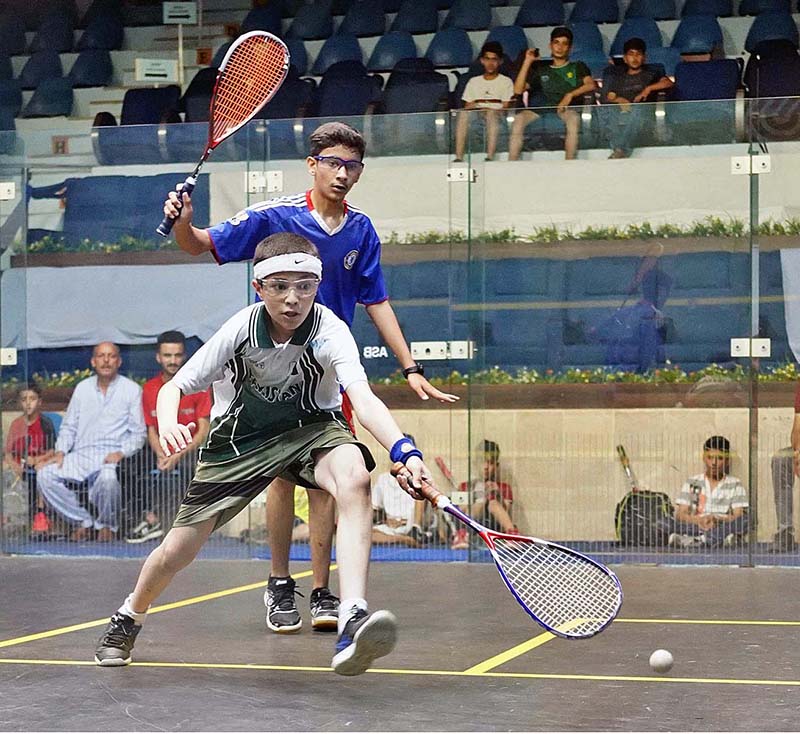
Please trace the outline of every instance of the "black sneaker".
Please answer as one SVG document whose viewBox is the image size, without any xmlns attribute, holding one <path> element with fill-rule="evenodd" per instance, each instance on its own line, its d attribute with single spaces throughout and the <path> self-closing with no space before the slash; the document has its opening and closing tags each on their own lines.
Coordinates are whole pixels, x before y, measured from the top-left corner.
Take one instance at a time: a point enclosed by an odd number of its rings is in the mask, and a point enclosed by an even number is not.
<svg viewBox="0 0 800 734">
<path fill-rule="evenodd" d="M 339 598 L 332 594 L 330 590 L 326 587 L 320 587 L 312 590 L 310 598 L 310 606 L 312 621 L 312 629 L 322 631 L 333 631 L 337 629 L 339 612 Z"/>
<path fill-rule="evenodd" d="M 295 600 L 295 594 L 303 596 L 296 588 L 295 580 L 290 577 L 278 578 L 270 576 L 264 598 L 264 603 L 267 608 L 266 623 L 269 629 L 279 634 L 294 633 L 300 631 L 302 622 Z"/>
<path fill-rule="evenodd" d="M 773 539 L 773 542 L 769 549 L 769 553 L 775 553 L 792 552 L 797 549 L 797 544 L 794 536 L 794 532 L 792 528 L 784 528 L 776 533 Z"/>
<path fill-rule="evenodd" d="M 134 528 L 131 532 L 125 539 L 126 542 L 136 544 L 160 538 L 164 533 L 161 523 L 157 519 L 154 523 L 150 523 L 145 520 Z"/>
<path fill-rule="evenodd" d="M 349 619 L 337 641 L 336 652 L 332 660 L 332 667 L 335 673 L 345 676 L 353 676 L 361 674 L 367 670 L 375 659 L 388 654 L 395 647 L 397 636 L 397 620 L 390 611 L 380 610 L 370 614 L 358 608 Z"/>
<path fill-rule="evenodd" d="M 123 666 L 131 663 L 131 650 L 133 649 L 136 637 L 141 629 L 141 625 L 137 624 L 133 618 L 117 612 L 111 618 L 103 634 L 99 639 L 94 658 L 97 665 L 105 667 L 112 666 Z"/>
</svg>

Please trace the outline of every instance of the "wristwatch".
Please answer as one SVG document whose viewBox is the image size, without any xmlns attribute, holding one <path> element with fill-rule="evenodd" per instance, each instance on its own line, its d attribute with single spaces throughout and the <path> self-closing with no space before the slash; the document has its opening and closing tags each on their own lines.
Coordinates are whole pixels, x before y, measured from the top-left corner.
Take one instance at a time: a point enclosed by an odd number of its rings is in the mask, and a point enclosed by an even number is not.
<svg viewBox="0 0 800 734">
<path fill-rule="evenodd" d="M 415 364 L 402 370 L 402 375 L 407 379 L 410 374 L 419 374 L 424 377 L 424 368 L 422 364 L 416 361 Z"/>
</svg>

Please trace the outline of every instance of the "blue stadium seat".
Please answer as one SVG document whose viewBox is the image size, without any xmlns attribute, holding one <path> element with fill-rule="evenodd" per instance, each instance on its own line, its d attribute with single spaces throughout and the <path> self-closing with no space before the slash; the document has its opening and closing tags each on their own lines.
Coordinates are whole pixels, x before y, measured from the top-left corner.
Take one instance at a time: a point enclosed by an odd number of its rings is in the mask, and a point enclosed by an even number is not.
<svg viewBox="0 0 800 734">
<path fill-rule="evenodd" d="M 232 43 L 230 41 L 221 45 L 215 52 L 210 65 L 215 68 L 219 68 Z M 287 45 L 288 47 L 288 40 Z M 291 48 L 290 51 L 291 54 Z"/>
<path fill-rule="evenodd" d="M 616 23 L 619 19 L 619 6 L 616 0 L 576 0 L 570 15 L 570 22 L 587 21 L 593 21 L 597 23 Z"/>
<path fill-rule="evenodd" d="M 670 47 L 663 47 L 661 48 L 655 48 L 647 51 L 647 61 L 651 64 L 658 64 L 662 66 L 666 75 L 673 77 L 677 66 L 681 61 L 680 50 Z"/>
<path fill-rule="evenodd" d="M 733 0 L 686 0 L 682 9 L 682 17 L 693 15 L 710 15 L 718 17 L 728 17 L 733 15 Z"/>
<path fill-rule="evenodd" d="M 312 75 L 323 75 L 331 65 L 341 61 L 350 60 L 361 62 L 364 58 L 357 38 L 350 34 L 336 34 L 327 39 L 323 45 L 312 68 Z"/>
<path fill-rule="evenodd" d="M 397 13 L 399 10 L 404 0 L 383 0 L 384 13 Z"/>
<path fill-rule="evenodd" d="M 330 0 L 319 0 L 313 3 L 301 5 L 287 31 L 286 36 L 290 38 L 299 38 L 303 40 L 318 40 L 328 38 L 333 33 L 333 22 L 330 10 Z"/>
<path fill-rule="evenodd" d="M 0 80 L 13 79 L 13 69 L 10 58 L 4 55 L 0 55 Z"/>
<path fill-rule="evenodd" d="M 499 42 L 503 48 L 505 56 L 509 57 L 513 61 L 528 48 L 528 41 L 524 31 L 519 26 L 511 25 L 509 26 L 497 26 L 491 29 L 486 40 Z"/>
<path fill-rule="evenodd" d="M 185 122 L 189 123 L 198 122 L 207 122 L 209 118 L 210 102 L 218 71 L 215 67 L 207 67 L 199 70 L 192 79 L 180 100 L 178 109 L 185 113 Z"/>
<path fill-rule="evenodd" d="M 746 96 L 750 98 L 747 119 L 751 127 L 749 131 L 750 139 L 765 140 L 800 140 L 800 104 L 797 99 L 800 95 L 800 55 L 794 45 L 784 40 L 762 42 L 749 57 L 743 76 Z"/>
<path fill-rule="evenodd" d="M 336 33 L 348 33 L 359 37 L 372 36 L 381 36 L 386 31 L 386 21 L 382 0 L 353 0 Z"/>
<path fill-rule="evenodd" d="M 492 18 L 491 7 L 488 0 L 456 0 L 442 23 L 442 29 L 451 27 L 463 29 L 469 31 L 489 29 Z"/>
<path fill-rule="evenodd" d="M 333 65 L 327 70 L 316 91 L 316 116 L 321 117 L 359 116 L 366 114 L 368 106 L 380 100 L 381 92 L 380 83 L 377 78 L 368 74 L 365 67 L 360 63 L 344 61 Z"/>
<path fill-rule="evenodd" d="M 308 57 L 304 42 L 299 39 L 286 39 L 285 41 L 289 50 L 291 59 L 291 63 L 296 69 L 299 75 L 304 76 L 308 70 Z"/>
<path fill-rule="evenodd" d="M 81 51 L 74 63 L 68 75 L 72 82 L 74 88 L 95 87 L 107 86 L 111 83 L 113 76 L 113 66 L 109 50 L 92 48 Z"/>
<path fill-rule="evenodd" d="M 44 79 L 39 85 L 23 111 L 22 116 L 26 118 L 40 117 L 71 116 L 73 104 L 73 92 L 71 80 L 67 77 Z"/>
<path fill-rule="evenodd" d="M 121 14 L 114 12 L 107 12 L 95 16 L 89 23 L 76 45 L 76 50 L 79 51 L 90 48 L 112 50 L 118 50 L 122 48 L 124 37 L 124 29 Z"/>
<path fill-rule="evenodd" d="M 378 41 L 367 63 L 367 70 L 372 71 L 390 71 L 399 60 L 406 58 L 413 58 L 417 56 L 417 49 L 412 35 L 405 31 L 392 31 L 383 35 Z"/>
<path fill-rule="evenodd" d="M 404 0 L 391 26 L 390 31 L 406 31 L 413 34 L 434 33 L 438 27 L 438 13 L 435 2 L 431 0 Z"/>
<path fill-rule="evenodd" d="M 661 33 L 655 21 L 650 18 L 626 18 L 616 33 L 609 54 L 612 56 L 622 56 L 624 44 L 629 38 L 636 37 L 642 38 L 645 41 L 648 51 L 664 46 Z"/>
<path fill-rule="evenodd" d="M 333 0 L 331 6 L 331 15 L 345 15 L 348 11 L 354 2 L 356 2 L 359 0 Z"/>
<path fill-rule="evenodd" d="M 39 51 L 29 57 L 19 76 L 20 85 L 23 90 L 36 89 L 42 81 L 46 79 L 59 78 L 63 76 L 63 69 L 59 54 L 54 51 Z"/>
<path fill-rule="evenodd" d="M 735 98 L 739 83 L 739 66 L 735 59 L 719 59 L 702 62 L 681 62 L 676 70 L 676 98 L 680 100 L 719 100 Z"/>
<path fill-rule="evenodd" d="M 670 104 L 666 110 L 668 123 L 672 129 L 674 138 L 687 144 L 704 143 L 728 143 L 734 140 L 734 101 L 739 87 L 740 67 L 735 59 L 718 59 L 702 62 L 681 62 L 676 66 L 673 96 L 676 101 L 698 101 L 698 104 Z"/>
<path fill-rule="evenodd" d="M 176 85 L 169 85 L 161 88 L 135 88 L 127 90 L 124 96 L 120 121 L 120 126 L 133 125 L 158 125 L 165 113 L 171 110 L 177 110 L 179 106 L 180 88 Z"/>
<path fill-rule="evenodd" d="M 271 3 L 265 6 L 254 7 L 247 14 L 243 20 L 240 29 L 241 34 L 256 30 L 263 30 L 278 36 L 282 36 L 282 24 L 281 11 L 280 7 Z"/>
<path fill-rule="evenodd" d="M 684 54 L 690 54 L 711 53 L 715 48 L 724 49 L 724 45 L 722 30 L 716 18 L 710 15 L 692 15 L 682 18 L 671 41 L 671 47 Z"/>
<path fill-rule="evenodd" d="M 562 0 L 524 0 L 519 10 L 515 19 L 514 24 L 522 27 L 543 26 L 554 26 L 563 25 L 565 16 L 563 4 Z"/>
<path fill-rule="evenodd" d="M 447 28 L 437 32 L 431 42 L 425 54 L 425 58 L 429 59 L 436 67 L 462 67 L 469 66 L 475 56 L 470 39 L 466 31 L 459 28 Z"/>
<path fill-rule="evenodd" d="M 759 15 L 764 12 L 769 12 L 792 13 L 791 0 L 741 0 L 738 10 L 739 16 L 748 16 Z"/>
<path fill-rule="evenodd" d="M 71 52 L 74 44 L 74 27 L 72 18 L 65 13 L 55 12 L 47 15 L 43 20 L 30 46 L 31 53 L 46 50 L 51 50 L 57 52 Z"/>
<path fill-rule="evenodd" d="M 22 107 L 22 100 L 23 100 L 21 88 L 18 80 L 10 79 L 0 80 L 0 107 L 6 110 L 11 110 L 14 116 L 18 115 Z"/>
<path fill-rule="evenodd" d="M 568 25 L 573 34 L 573 43 L 570 52 L 570 58 L 578 60 L 584 60 L 589 57 L 604 56 L 603 38 L 596 23 L 592 21 L 580 21 L 576 22 L 572 22 Z"/>
<path fill-rule="evenodd" d="M 0 154 L 7 155 L 15 153 L 17 140 L 15 118 L 16 114 L 13 109 L 3 106 L 0 100 Z"/>
<path fill-rule="evenodd" d="M 24 54 L 27 48 L 27 44 L 24 21 L 18 16 L 6 13 L 0 16 L 0 48 L 5 55 L 11 56 Z"/>
<path fill-rule="evenodd" d="M 312 111 L 313 100 L 316 85 L 311 79 L 302 79 L 294 67 L 290 66 L 289 72 L 285 81 L 273 98 L 256 115 L 256 119 L 276 120 L 291 119 L 308 116 Z"/>
<path fill-rule="evenodd" d="M 626 18 L 642 17 L 657 20 L 664 20 L 673 19 L 677 17 L 676 9 L 674 0 L 631 0 L 625 14 Z"/>
<path fill-rule="evenodd" d="M 86 29 L 93 19 L 99 15 L 104 15 L 110 13 L 114 13 L 122 17 L 122 12 L 118 0 L 94 0 L 80 18 L 77 27 Z"/>
<path fill-rule="evenodd" d="M 454 4 L 455 0 L 434 0 L 437 10 L 449 10 Z"/>
<path fill-rule="evenodd" d="M 791 14 L 779 12 L 764 12 L 755 17 L 746 37 L 745 48 L 751 54 L 759 44 L 765 41 L 771 41 L 783 39 L 789 41 L 798 47 L 798 30 Z"/>
</svg>

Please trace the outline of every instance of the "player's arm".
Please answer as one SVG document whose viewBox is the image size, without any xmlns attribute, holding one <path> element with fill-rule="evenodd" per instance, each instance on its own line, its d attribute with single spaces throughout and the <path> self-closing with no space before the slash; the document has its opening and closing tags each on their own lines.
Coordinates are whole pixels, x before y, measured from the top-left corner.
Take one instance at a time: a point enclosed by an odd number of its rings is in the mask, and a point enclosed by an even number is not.
<svg viewBox="0 0 800 734">
<path fill-rule="evenodd" d="M 414 366 L 415 362 L 412 356 L 393 309 L 388 301 L 384 301 L 366 306 L 366 310 L 383 340 L 394 354 L 403 369 Z M 442 402 L 454 402 L 458 400 L 458 396 L 442 392 L 429 383 L 423 376 L 417 373 L 412 373 L 407 376 L 409 385 L 421 399 L 426 400 L 432 397 Z"/>
<path fill-rule="evenodd" d="M 195 426 L 194 422 L 184 426 L 178 422 L 178 412 L 182 392 L 171 379 L 159 390 L 157 401 L 157 420 L 159 428 L 159 442 L 164 454 L 168 456 L 180 452 L 192 444 L 193 440 L 191 431 Z"/>
</svg>

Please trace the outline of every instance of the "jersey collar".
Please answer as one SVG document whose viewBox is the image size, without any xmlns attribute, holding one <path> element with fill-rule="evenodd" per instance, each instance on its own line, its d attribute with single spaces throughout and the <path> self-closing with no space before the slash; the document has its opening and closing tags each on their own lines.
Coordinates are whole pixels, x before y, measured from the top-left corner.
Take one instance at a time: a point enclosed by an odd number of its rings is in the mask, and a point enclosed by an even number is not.
<svg viewBox="0 0 800 734">
<path fill-rule="evenodd" d="M 324 232 L 330 236 L 338 234 L 344 227 L 347 221 L 348 215 L 348 206 L 346 201 L 343 202 L 344 214 L 341 223 L 334 229 L 330 229 L 325 221 L 315 208 L 312 201 L 311 194 L 311 190 L 306 191 L 306 201 L 309 212 Z"/>
</svg>

